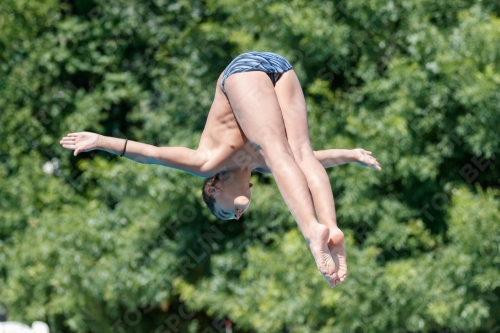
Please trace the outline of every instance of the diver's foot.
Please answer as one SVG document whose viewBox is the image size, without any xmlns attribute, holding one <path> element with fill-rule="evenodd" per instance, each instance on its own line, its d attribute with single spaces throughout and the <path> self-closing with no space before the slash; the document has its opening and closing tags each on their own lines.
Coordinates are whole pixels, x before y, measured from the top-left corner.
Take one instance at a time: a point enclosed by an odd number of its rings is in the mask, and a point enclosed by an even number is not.
<svg viewBox="0 0 500 333">
<path fill-rule="evenodd" d="M 342 283 L 345 279 L 347 275 L 347 265 L 345 249 L 344 244 L 344 235 L 342 231 L 338 228 L 330 228 L 329 230 L 330 232 L 328 244 L 332 257 L 338 268 L 337 274 L 338 280 L 337 284 Z"/>
<path fill-rule="evenodd" d="M 346 277 L 347 272 L 346 257 L 344 247 L 344 236 L 341 230 L 337 228 L 330 229 L 323 225 L 317 223 L 314 227 L 309 243 L 310 248 L 318 268 L 332 288 L 336 285 L 342 283 Z"/>
</svg>

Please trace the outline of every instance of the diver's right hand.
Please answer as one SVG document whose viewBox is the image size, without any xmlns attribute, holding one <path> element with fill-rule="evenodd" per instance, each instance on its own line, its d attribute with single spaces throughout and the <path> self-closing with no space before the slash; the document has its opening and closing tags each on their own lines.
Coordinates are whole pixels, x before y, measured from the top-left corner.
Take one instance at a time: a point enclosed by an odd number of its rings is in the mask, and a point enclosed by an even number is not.
<svg viewBox="0 0 500 333">
<path fill-rule="evenodd" d="M 78 132 L 76 133 L 70 133 L 61 139 L 60 143 L 62 147 L 67 149 L 74 150 L 74 156 L 77 156 L 81 152 L 86 152 L 94 150 L 98 148 L 98 143 L 101 135 L 95 133 L 89 132 Z"/>
</svg>

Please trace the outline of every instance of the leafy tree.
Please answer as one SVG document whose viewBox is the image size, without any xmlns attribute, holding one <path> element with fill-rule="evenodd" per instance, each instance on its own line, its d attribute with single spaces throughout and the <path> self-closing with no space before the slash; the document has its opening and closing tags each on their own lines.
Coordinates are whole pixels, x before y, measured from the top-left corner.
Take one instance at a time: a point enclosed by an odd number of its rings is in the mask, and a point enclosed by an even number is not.
<svg viewBox="0 0 500 333">
<path fill-rule="evenodd" d="M 499 197 L 500 177 L 498 170 L 500 79 L 500 6 L 495 2 L 411 0 L 398 2 L 373 0 L 311 1 L 100 1 L 4 1 L 0 6 L 0 173 L 0 303 L 9 309 L 10 318 L 23 321 L 47 320 L 53 332 L 219 332 L 226 316 L 236 323 L 237 332 L 492 332 L 500 327 Z M 315 149 L 363 147 L 372 150 L 384 169 L 379 174 L 352 164 L 328 170 L 336 201 L 339 223 L 347 236 L 349 278 L 331 291 L 321 279 L 271 176 L 254 174 L 256 185 L 252 207 L 238 223 L 215 221 L 200 201 L 201 179 L 157 166 L 135 164 L 101 152 L 89 152 L 75 158 L 57 144 L 66 133 L 85 130 L 160 145 L 182 145 L 195 148 L 203 129 L 218 75 L 235 55 L 249 50 L 274 51 L 289 58 L 301 80 L 308 104 L 312 144 Z"/>
</svg>

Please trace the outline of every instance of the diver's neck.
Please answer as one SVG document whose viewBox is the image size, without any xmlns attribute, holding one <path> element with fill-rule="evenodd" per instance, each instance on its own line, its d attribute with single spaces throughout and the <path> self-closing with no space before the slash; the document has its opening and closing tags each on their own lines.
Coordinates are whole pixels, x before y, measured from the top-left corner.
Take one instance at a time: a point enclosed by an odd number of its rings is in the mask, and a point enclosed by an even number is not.
<svg viewBox="0 0 500 333">
<path fill-rule="evenodd" d="M 241 180 L 245 179 L 246 184 L 247 183 L 251 176 L 252 168 L 250 167 L 245 167 L 243 168 L 238 168 L 227 170 L 222 171 L 220 174 L 220 178 L 228 180 L 235 179 Z"/>
<path fill-rule="evenodd" d="M 221 174 L 230 174 L 242 176 L 245 175 L 250 175 L 252 171 L 253 168 L 249 167 L 245 167 L 243 168 L 237 168 L 221 171 Z"/>
</svg>

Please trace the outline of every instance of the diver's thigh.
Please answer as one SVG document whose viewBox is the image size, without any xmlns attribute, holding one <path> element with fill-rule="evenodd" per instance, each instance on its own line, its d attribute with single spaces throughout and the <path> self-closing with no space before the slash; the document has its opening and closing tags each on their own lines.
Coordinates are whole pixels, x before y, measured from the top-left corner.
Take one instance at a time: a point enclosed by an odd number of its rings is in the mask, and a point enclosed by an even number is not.
<svg viewBox="0 0 500 333">
<path fill-rule="evenodd" d="M 310 142 L 306 104 L 300 83 L 294 71 L 291 70 L 284 73 L 278 81 L 275 88 L 275 92 L 280 106 L 289 144 L 294 154 L 298 158 L 305 154 L 313 154 Z"/>
<path fill-rule="evenodd" d="M 264 149 L 265 147 L 272 148 L 278 146 L 288 145 L 286 135 L 285 126 L 276 94 L 273 86 L 268 76 L 263 72 L 256 71 L 233 74 L 226 79 L 225 88 L 228 98 L 237 122 L 248 139 L 256 146 Z"/>
</svg>

